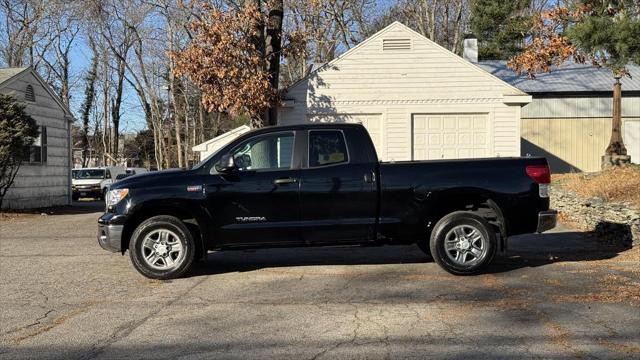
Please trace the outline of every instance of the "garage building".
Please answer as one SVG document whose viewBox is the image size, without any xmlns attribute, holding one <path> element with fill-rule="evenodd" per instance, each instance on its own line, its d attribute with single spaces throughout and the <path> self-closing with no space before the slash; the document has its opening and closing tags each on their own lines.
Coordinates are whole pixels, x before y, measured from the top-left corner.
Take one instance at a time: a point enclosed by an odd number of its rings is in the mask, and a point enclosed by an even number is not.
<svg viewBox="0 0 640 360">
<path fill-rule="evenodd" d="M 364 125 L 372 137 L 380 159 L 390 161 L 521 156 L 520 130 L 521 108 L 532 100 L 528 94 L 494 76 L 400 23 L 395 22 L 332 61 L 319 67 L 287 89 L 284 105 L 278 110 L 278 123 L 284 125 L 305 122 L 358 122 Z"/>
</svg>

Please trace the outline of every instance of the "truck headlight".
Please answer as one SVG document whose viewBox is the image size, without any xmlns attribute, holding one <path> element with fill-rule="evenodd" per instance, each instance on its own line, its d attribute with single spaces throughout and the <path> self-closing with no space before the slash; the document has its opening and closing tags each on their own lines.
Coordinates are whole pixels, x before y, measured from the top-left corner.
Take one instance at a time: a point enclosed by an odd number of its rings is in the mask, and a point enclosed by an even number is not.
<svg viewBox="0 0 640 360">
<path fill-rule="evenodd" d="M 120 189 L 116 189 L 108 191 L 105 201 L 106 201 L 106 206 L 108 207 L 114 205 L 118 203 L 127 196 L 129 190 L 127 188 L 124 188 Z"/>
</svg>

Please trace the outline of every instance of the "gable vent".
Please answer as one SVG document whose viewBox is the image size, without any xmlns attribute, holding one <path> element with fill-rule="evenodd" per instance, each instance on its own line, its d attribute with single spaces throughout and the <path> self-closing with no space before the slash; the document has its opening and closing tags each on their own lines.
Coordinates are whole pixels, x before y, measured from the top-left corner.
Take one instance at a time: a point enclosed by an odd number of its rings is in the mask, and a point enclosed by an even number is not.
<svg viewBox="0 0 640 360">
<path fill-rule="evenodd" d="M 410 50 L 411 48 L 411 40 L 409 39 L 383 39 L 383 51 L 406 50 Z"/>
<path fill-rule="evenodd" d="M 25 99 L 26 101 L 35 102 L 35 95 L 34 90 L 32 85 L 27 85 L 25 91 Z"/>
</svg>

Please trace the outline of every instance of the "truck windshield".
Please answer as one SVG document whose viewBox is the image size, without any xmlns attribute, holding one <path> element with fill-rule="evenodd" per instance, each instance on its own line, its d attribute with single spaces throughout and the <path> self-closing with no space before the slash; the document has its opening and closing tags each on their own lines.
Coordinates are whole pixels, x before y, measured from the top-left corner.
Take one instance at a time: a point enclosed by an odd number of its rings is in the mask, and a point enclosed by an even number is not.
<svg viewBox="0 0 640 360">
<path fill-rule="evenodd" d="M 82 170 L 77 170 L 75 178 L 78 179 L 103 179 L 105 176 L 105 170 L 101 169 L 86 169 Z"/>
</svg>

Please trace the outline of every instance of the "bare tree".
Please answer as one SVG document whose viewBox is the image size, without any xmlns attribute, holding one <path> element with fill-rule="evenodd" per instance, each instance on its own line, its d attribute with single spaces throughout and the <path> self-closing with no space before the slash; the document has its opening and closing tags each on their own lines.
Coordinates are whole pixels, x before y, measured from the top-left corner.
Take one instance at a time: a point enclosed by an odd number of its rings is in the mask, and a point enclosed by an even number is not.
<svg viewBox="0 0 640 360">
<path fill-rule="evenodd" d="M 399 0 L 393 5 L 383 14 L 375 20 L 370 28 L 370 33 L 377 31 L 386 26 L 393 21 L 398 20 L 411 27 L 426 37 L 434 41 L 453 52 L 460 53 L 462 49 L 462 43 L 464 32 L 467 31 L 468 25 L 470 6 L 470 0 L 422 0 L 418 1 L 404 0 Z"/>
<path fill-rule="evenodd" d="M 46 33 L 41 25 L 47 16 L 47 0 L 2 0 L 0 3 L 0 18 L 5 23 L 1 25 L 2 32 L 0 36 L 0 52 L 5 63 L 10 67 L 19 67 L 34 64 L 35 52 L 34 48 L 40 41 L 43 33 Z"/>
<path fill-rule="evenodd" d="M 95 89 L 99 60 L 99 55 L 93 38 L 90 35 L 89 42 L 92 52 L 91 64 L 85 80 L 86 83 L 85 88 L 85 98 L 81 107 L 82 133 L 82 166 L 86 168 L 88 159 L 87 158 L 90 144 L 89 143 L 89 131 L 90 113 L 93 108 L 95 96 Z"/>
</svg>

